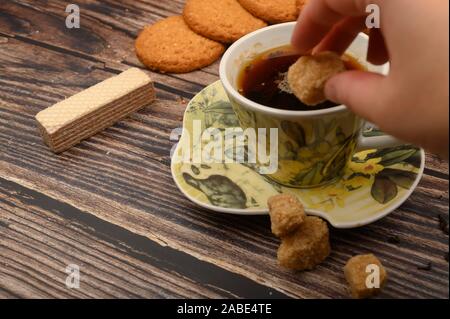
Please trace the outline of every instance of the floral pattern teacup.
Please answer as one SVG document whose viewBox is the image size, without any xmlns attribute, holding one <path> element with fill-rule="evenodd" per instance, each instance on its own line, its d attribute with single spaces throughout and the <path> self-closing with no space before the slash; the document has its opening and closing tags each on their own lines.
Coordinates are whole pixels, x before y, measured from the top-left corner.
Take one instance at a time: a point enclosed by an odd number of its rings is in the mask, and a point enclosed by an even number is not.
<svg viewBox="0 0 450 319">
<path fill-rule="evenodd" d="M 257 55 L 271 49 L 283 46 L 289 43 L 295 23 L 285 23 L 262 29 L 244 37 L 231 46 L 225 54 L 220 65 L 220 79 L 242 128 L 264 129 L 268 132 L 276 127 L 278 134 L 278 168 L 275 173 L 271 173 L 267 176 L 279 184 L 287 187 L 302 188 L 310 188 L 329 184 L 339 179 L 344 175 L 347 164 L 357 149 L 369 149 L 392 146 L 401 144 L 390 136 L 363 137 L 361 133 L 364 127 L 364 121 L 342 105 L 327 109 L 307 111 L 291 111 L 272 108 L 253 102 L 240 94 L 237 89 L 238 78 L 242 68 Z M 368 46 L 368 36 L 361 33 L 350 47 L 347 53 L 356 58 L 371 71 L 387 75 L 389 65 L 375 66 L 368 63 L 365 59 Z M 270 143 L 266 143 L 267 151 L 271 150 Z M 271 140 L 266 136 L 267 141 Z"/>
</svg>

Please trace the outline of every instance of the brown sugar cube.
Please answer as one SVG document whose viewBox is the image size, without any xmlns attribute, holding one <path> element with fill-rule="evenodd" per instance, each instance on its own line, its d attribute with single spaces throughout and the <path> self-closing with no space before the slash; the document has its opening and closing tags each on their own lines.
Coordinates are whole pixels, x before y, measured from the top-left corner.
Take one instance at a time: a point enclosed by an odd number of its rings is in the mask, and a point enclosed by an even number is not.
<svg viewBox="0 0 450 319">
<path fill-rule="evenodd" d="M 281 266 L 294 270 L 309 270 L 313 269 L 327 258 L 330 253 L 329 232 L 327 224 L 320 218 L 311 216 L 307 216 L 304 221 L 296 231 L 289 235 L 282 238 L 282 242 L 278 250 L 278 260 Z"/>
<path fill-rule="evenodd" d="M 345 64 L 344 63 L 340 56 L 332 52 L 322 52 L 311 56 L 303 56 L 294 64 L 289 68 L 288 75 L 288 81 L 291 90 L 300 101 L 309 106 L 315 106 L 326 101 L 324 90 L 326 82 L 333 76 L 346 70 Z"/>
<path fill-rule="evenodd" d="M 381 290 L 385 284 L 387 279 L 387 272 L 377 257 L 372 254 L 368 254 L 366 255 L 359 255 L 351 258 L 344 267 L 344 271 L 345 277 L 349 285 L 350 291 L 353 298 L 361 299 L 362 298 L 368 298 L 377 295 Z M 377 277 L 379 273 L 379 279 Z"/>
<path fill-rule="evenodd" d="M 95 85 L 38 113 L 36 119 L 45 143 L 56 153 L 64 151 L 77 144 L 83 140 L 105 129 L 125 117 L 154 101 L 155 93 L 152 80 L 146 73 L 136 68 L 132 68 L 120 74 Z"/>
<path fill-rule="evenodd" d="M 304 207 L 297 198 L 291 195 L 281 194 L 269 198 L 268 203 L 269 210 L 271 222 L 272 233 L 278 237 L 282 237 L 291 233 L 297 229 L 303 222 L 306 216 L 304 211 Z"/>
</svg>

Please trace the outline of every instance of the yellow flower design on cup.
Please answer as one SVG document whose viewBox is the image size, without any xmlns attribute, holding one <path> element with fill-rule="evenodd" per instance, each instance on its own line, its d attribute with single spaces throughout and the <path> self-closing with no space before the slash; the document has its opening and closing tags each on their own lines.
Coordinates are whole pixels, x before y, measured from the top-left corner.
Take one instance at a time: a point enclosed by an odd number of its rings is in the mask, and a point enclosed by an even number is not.
<svg viewBox="0 0 450 319">
<path fill-rule="evenodd" d="M 381 214 L 403 202 L 411 189 L 416 186 L 424 165 L 424 155 L 422 150 L 410 145 L 375 149 L 348 154 L 352 148 L 345 145 L 346 133 L 336 121 L 325 122 L 321 121 L 315 125 L 304 123 L 301 127 L 290 122 L 284 121 L 279 126 L 282 137 L 280 145 L 280 159 L 279 164 L 285 168 L 278 173 L 281 180 L 299 180 L 314 184 L 323 177 L 322 170 L 333 170 L 337 165 L 328 165 L 321 160 L 323 153 L 335 154 L 335 160 L 329 162 L 338 162 L 343 164 L 342 175 L 333 183 L 311 188 L 286 187 L 270 178 L 259 174 L 256 165 L 215 163 L 211 164 L 199 164 L 192 162 L 172 162 L 172 173 L 180 190 L 193 201 L 213 210 L 243 214 L 259 214 L 267 209 L 267 199 L 278 193 L 289 193 L 299 197 L 309 212 L 322 213 L 334 225 L 345 227 L 365 224 L 368 219 Z M 202 142 L 196 139 L 191 139 L 194 121 L 201 121 L 203 128 L 215 127 L 224 135 L 226 128 L 237 126 L 239 122 L 221 85 L 219 81 L 197 95 L 187 108 L 183 123 L 185 132 L 178 145 L 176 154 L 185 149 L 192 153 Z M 250 112 L 241 109 L 241 120 L 246 120 L 250 127 L 256 122 L 260 123 L 258 116 L 250 116 Z M 276 127 L 272 120 L 269 126 Z"/>
<path fill-rule="evenodd" d="M 357 162 L 351 161 L 348 166 L 350 170 L 354 172 L 354 173 L 358 173 L 371 175 L 375 175 L 380 172 L 384 169 L 384 166 L 380 164 L 380 163 L 382 159 L 380 158 L 374 158 L 376 159 L 371 159 L 365 162 Z"/>
</svg>

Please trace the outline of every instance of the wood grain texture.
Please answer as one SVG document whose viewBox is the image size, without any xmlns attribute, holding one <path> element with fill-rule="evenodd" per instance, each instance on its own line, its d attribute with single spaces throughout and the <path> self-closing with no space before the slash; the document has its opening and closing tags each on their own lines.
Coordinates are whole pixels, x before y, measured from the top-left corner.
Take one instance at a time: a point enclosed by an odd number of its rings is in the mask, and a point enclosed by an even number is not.
<svg viewBox="0 0 450 319">
<path fill-rule="evenodd" d="M 185 75 L 175 76 L 152 73 L 158 92 L 158 101 L 154 104 L 59 156 L 54 155 L 41 143 L 33 118 L 36 113 L 58 101 L 133 65 L 139 65 L 132 51 L 132 42 L 140 27 L 155 20 L 181 11 L 183 1 L 172 1 L 167 5 L 157 1 L 81 1 L 83 30 L 75 36 L 61 26 L 64 21 L 64 1 L 9 1 L 0 5 L 0 114 L 0 177 L 78 209 L 83 216 L 92 216 L 139 236 L 241 277 L 285 295 L 302 298 L 344 298 L 348 296 L 342 272 L 343 265 L 353 254 L 373 252 L 379 256 L 391 274 L 389 284 L 381 297 L 448 298 L 448 262 L 444 259 L 448 249 L 448 235 L 439 228 L 439 214 L 448 221 L 448 163 L 428 154 L 426 174 L 414 195 L 399 209 L 383 220 L 357 230 L 332 230 L 333 251 L 329 259 L 312 272 L 296 273 L 280 269 L 276 262 L 277 241 L 270 233 L 268 217 L 243 217 L 215 214 L 199 208 L 185 199 L 176 188 L 170 174 L 170 152 L 175 142 L 170 140 L 171 130 L 180 126 L 187 100 L 205 85 L 217 80 L 217 64 L 204 70 Z M 32 214 L 47 214 L 56 220 L 48 225 L 39 224 L 42 229 L 52 226 L 57 231 L 64 229 L 56 213 L 22 205 L 19 212 L 9 213 L 26 227 L 37 227 L 38 221 L 20 219 L 28 211 Z M 19 279 L 0 279 L 0 292 L 6 296 L 22 296 L 23 276 L 18 269 L 15 275 Z M 15 250 L 27 252 L 28 239 L 22 237 Z M 169 287 L 168 294 L 189 296 L 188 292 Z M 211 297 L 219 292 L 203 288 L 202 293 Z M 55 253 L 60 263 L 68 258 Z M 117 296 L 121 293 L 111 288 L 108 292 Z M 430 261 L 432 265 L 431 270 L 422 270 Z M 49 288 L 48 293 L 59 294 Z M 22 282 L 22 286 L 10 282 Z"/>
<path fill-rule="evenodd" d="M 197 298 L 234 298 L 238 297 L 259 298 L 280 298 L 285 296 L 240 276 L 235 275 L 213 265 L 202 262 L 188 255 L 157 244 L 151 241 L 88 215 L 78 218 L 82 213 L 71 207 L 13 183 L 0 179 L 0 230 L 0 248 L 2 252 L 2 262 L 0 266 L 0 286 L 3 292 L 19 297 L 66 298 L 176 298 L 184 297 Z M 65 287 L 66 274 L 65 269 L 70 263 L 80 266 L 80 289 L 69 289 Z"/>
<path fill-rule="evenodd" d="M 63 1 L 30 0 L 28 1 L 10 1 L 0 4 L 0 25 L 4 25 L 0 33 L 39 42 L 55 48 L 100 61 L 111 67 L 142 66 L 134 53 L 134 42 L 137 35 L 144 26 L 156 22 L 164 17 L 181 13 L 184 1 L 180 0 L 172 1 L 163 5 L 158 0 L 146 1 L 99 1 L 79 2 L 81 17 L 82 29 L 68 29 L 64 27 L 66 16 L 65 9 L 67 4 Z M 200 87 L 215 81 L 218 73 L 218 63 L 199 71 L 178 75 L 164 75 L 164 83 L 168 78 L 182 79 L 186 85 L 191 87 L 190 91 L 196 93 Z M 159 75 L 153 73 L 157 80 Z"/>
</svg>

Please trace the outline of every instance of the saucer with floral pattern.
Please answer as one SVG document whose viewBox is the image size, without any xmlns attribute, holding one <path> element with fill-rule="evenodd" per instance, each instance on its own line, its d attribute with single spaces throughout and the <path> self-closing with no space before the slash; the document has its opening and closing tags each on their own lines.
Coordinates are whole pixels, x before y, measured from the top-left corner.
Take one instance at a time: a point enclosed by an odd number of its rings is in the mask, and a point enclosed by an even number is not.
<svg viewBox="0 0 450 319">
<path fill-rule="evenodd" d="M 194 164 L 188 161 L 176 160 L 183 150 L 193 150 L 201 140 L 191 142 L 190 137 L 194 122 L 201 123 L 203 128 L 217 128 L 223 132 L 228 127 L 238 127 L 239 123 L 233 111 L 220 81 L 207 87 L 192 99 L 186 109 L 183 124 L 183 133 L 172 157 L 171 171 L 176 184 L 182 193 L 193 202 L 212 211 L 231 214 L 250 215 L 268 214 L 267 199 L 276 194 L 287 193 L 297 196 L 304 206 L 307 213 L 321 217 L 337 228 L 352 228 L 362 226 L 383 218 L 404 203 L 417 186 L 423 174 L 425 162 L 425 155 L 423 150 L 410 145 L 406 145 L 390 148 L 369 150 L 354 154 L 346 169 L 344 176 L 335 183 L 320 187 L 309 189 L 289 188 L 278 184 L 257 172 L 255 168 L 247 164 L 232 163 Z M 363 133 L 367 136 L 384 134 L 376 129 L 369 129 Z"/>
</svg>

